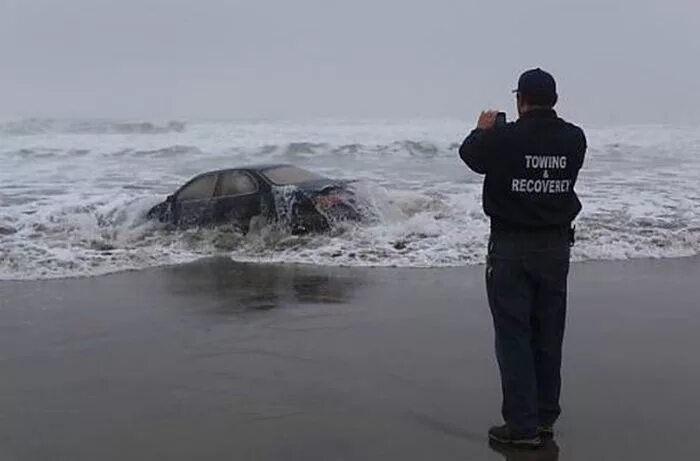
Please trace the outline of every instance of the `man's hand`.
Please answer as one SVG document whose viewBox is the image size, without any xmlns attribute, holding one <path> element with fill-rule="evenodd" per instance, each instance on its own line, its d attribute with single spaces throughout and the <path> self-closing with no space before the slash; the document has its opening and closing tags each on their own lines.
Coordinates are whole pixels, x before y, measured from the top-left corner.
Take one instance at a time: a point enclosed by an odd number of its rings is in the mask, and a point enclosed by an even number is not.
<svg viewBox="0 0 700 461">
<path fill-rule="evenodd" d="M 487 111 L 482 111 L 479 117 L 476 129 L 488 130 L 494 128 L 497 114 L 498 114 L 498 111 L 489 110 Z"/>
</svg>

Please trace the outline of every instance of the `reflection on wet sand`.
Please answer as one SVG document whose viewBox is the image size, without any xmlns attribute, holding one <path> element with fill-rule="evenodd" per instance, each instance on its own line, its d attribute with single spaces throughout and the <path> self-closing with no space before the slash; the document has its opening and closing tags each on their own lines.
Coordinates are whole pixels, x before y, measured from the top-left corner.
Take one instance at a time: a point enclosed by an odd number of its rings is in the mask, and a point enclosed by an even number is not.
<svg viewBox="0 0 700 461">
<path fill-rule="evenodd" d="M 167 288 L 176 294 L 191 297 L 216 298 L 217 312 L 224 314 L 251 311 L 268 310 L 292 304 L 336 304 L 349 302 L 355 290 L 366 284 L 367 280 L 363 272 L 311 266 L 282 266 L 236 263 L 227 258 L 214 258 L 187 265 L 172 267 L 167 270 Z"/>
<path fill-rule="evenodd" d="M 562 455 L 554 442 L 535 452 L 488 447 L 486 429 L 496 416 L 501 394 L 492 349 L 492 319 L 485 306 L 482 267 L 435 270 L 320 268 L 301 266 L 259 266 L 222 260 L 87 279 L 0 283 L 0 375 L 0 440 L 0 460 L 120 460 L 126 459 L 215 460 L 223 459 L 279 461 L 341 459 L 345 460 L 532 461 L 664 460 L 697 459 L 700 372 L 689 364 L 688 351 L 697 351 L 700 322 L 697 299 L 700 260 L 692 260 L 581 264 L 573 267 L 572 311 L 564 373 L 567 378 L 566 415 L 558 425 Z"/>
<path fill-rule="evenodd" d="M 547 439 L 542 447 L 538 449 L 526 449 L 509 447 L 502 445 L 493 442 L 489 444 L 490 448 L 503 456 L 506 461 L 559 461 L 559 448 L 556 442 L 551 439 Z"/>
</svg>

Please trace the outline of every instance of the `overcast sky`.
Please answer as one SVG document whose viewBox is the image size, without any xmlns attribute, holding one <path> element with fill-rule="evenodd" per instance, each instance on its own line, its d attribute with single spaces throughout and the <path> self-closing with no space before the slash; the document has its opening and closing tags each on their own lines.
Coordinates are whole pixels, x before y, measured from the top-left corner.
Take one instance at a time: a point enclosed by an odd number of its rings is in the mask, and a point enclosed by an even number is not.
<svg viewBox="0 0 700 461">
<path fill-rule="evenodd" d="M 34 116 L 171 118 L 454 117 L 473 119 L 473 112 L 483 107 L 503 108 L 513 115 L 512 89 L 521 70 L 538 65 L 552 72 L 559 82 L 561 113 L 591 124 L 656 122 L 665 123 L 700 123 L 700 3 L 696 0 L 423 0 L 0 0 L 0 116 L 6 118 Z"/>
</svg>

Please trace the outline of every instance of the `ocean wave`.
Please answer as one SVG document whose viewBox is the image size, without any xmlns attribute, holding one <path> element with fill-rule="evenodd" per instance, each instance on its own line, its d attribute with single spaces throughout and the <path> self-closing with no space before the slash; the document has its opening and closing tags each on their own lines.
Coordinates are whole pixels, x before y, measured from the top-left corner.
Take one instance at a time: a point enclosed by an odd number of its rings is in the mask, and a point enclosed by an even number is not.
<svg viewBox="0 0 700 461">
<path fill-rule="evenodd" d="M 207 155 L 219 159 L 224 157 L 247 164 L 261 162 L 303 162 L 321 159 L 342 161 L 346 159 L 379 159 L 383 161 L 400 160 L 429 160 L 437 158 L 455 160 L 461 142 L 452 141 L 438 142 L 427 139 L 403 139 L 380 143 L 338 143 L 307 141 L 297 141 L 275 144 L 268 143 L 239 145 L 239 140 L 234 136 L 222 139 L 220 135 L 216 147 L 203 146 L 198 143 L 168 144 L 169 138 L 159 138 L 157 148 L 143 148 L 138 141 L 122 143 L 127 145 L 115 150 L 109 150 L 109 146 L 102 143 L 82 143 L 77 137 L 70 148 L 47 146 L 52 140 L 37 142 L 31 147 L 21 146 L 16 150 L 1 152 L 0 154 L 22 157 L 44 158 L 62 156 L 67 158 L 84 156 L 92 153 L 105 156 L 146 156 L 165 157 L 185 155 Z M 657 166 L 676 166 L 688 153 L 700 151 L 700 139 L 695 143 L 680 144 L 675 146 L 641 145 L 617 142 L 590 146 L 588 157 L 597 156 L 599 161 L 590 167 L 615 172 L 609 165 L 623 162 L 629 168 L 640 166 L 646 167 L 652 159 Z M 95 134 L 139 132 L 137 133 L 170 133 L 168 127 L 118 129 L 114 125 L 103 130 L 93 127 Z M 79 130 L 83 134 L 89 132 L 88 128 Z"/>
<path fill-rule="evenodd" d="M 181 121 L 171 121 L 161 124 L 145 121 L 72 121 L 56 119 L 27 119 L 23 120 L 7 122 L 0 124 L 0 135 L 11 136 L 25 136 L 54 133 L 63 134 L 154 134 L 181 133 L 186 131 L 186 123 Z"/>
<path fill-rule="evenodd" d="M 329 234 L 295 236 L 283 225 L 256 220 L 247 235 L 242 235 L 235 226 L 177 229 L 147 221 L 146 211 L 160 199 L 147 191 L 131 190 L 74 204 L 40 208 L 28 214 L 0 217 L 0 279 L 36 279 L 99 275 L 114 272 L 181 263 L 212 256 L 226 256 L 241 262 L 381 267 L 441 267 L 479 264 L 484 262 L 489 223 L 481 211 L 478 186 L 457 194 L 438 194 L 423 192 L 390 190 L 371 183 L 360 183 L 357 192 L 373 211 L 372 219 L 364 223 L 338 223 Z M 693 216 L 658 217 L 599 211 L 582 216 L 577 223 L 577 242 L 573 254 L 574 260 L 680 257 L 700 254 L 700 227 Z"/>
<path fill-rule="evenodd" d="M 23 148 L 16 150 L 1 152 L 0 155 L 11 158 L 12 157 L 20 159 L 32 160 L 53 159 L 61 157 L 69 159 L 77 159 L 89 155 L 91 151 L 88 149 L 68 149 L 52 148 L 37 147 L 33 148 Z"/>
<path fill-rule="evenodd" d="M 167 159 L 171 159 L 182 156 L 194 156 L 204 154 L 201 150 L 194 146 L 178 145 L 174 145 L 161 148 L 145 150 L 135 149 L 126 149 L 111 153 L 112 156 L 121 157 L 127 156 L 134 157 L 147 157 Z"/>
<path fill-rule="evenodd" d="M 481 206 L 481 177 L 466 170 L 455 152 L 464 133 L 423 130 L 422 125 L 321 125 L 313 128 L 283 124 L 221 123 L 193 123 L 182 136 L 7 136 L 0 151 L 0 279 L 35 279 L 94 275 L 184 262 L 207 256 L 227 256 L 238 261 L 363 266 L 441 267 L 483 263 L 489 226 Z M 627 128 L 589 131 L 589 151 L 577 187 L 585 208 L 577 221 L 578 241 L 572 253 L 575 260 L 679 257 L 700 254 L 700 195 L 696 189 L 700 170 L 700 129 L 687 128 Z M 241 236 L 233 227 L 179 230 L 153 224 L 144 218 L 148 209 L 197 174 L 210 170 L 259 163 L 292 163 L 334 178 L 360 179 L 359 192 L 375 212 L 373 219 L 359 225 L 340 223 L 329 235 L 293 236 L 283 227 L 258 222 L 251 234 Z M 63 129 L 57 126 L 43 128 L 40 120 L 22 127 L 26 131 Z M 90 122 L 91 130 L 104 122 Z"/>
<path fill-rule="evenodd" d="M 293 142 L 276 145 L 265 145 L 260 147 L 246 148 L 233 148 L 238 153 L 261 157 L 275 157 L 290 160 L 297 160 L 301 158 L 315 158 L 326 156 L 351 157 L 361 155 L 365 156 L 372 155 L 380 156 L 428 158 L 439 156 L 453 156 L 459 144 L 455 143 L 437 143 L 426 140 L 418 140 L 408 139 L 395 141 L 384 144 L 371 144 L 357 143 L 341 144 L 306 142 Z"/>
<path fill-rule="evenodd" d="M 275 145 L 270 144 L 252 147 L 231 146 L 224 149 L 228 156 L 250 162 L 274 160 L 295 162 L 301 160 L 328 157 L 350 158 L 360 156 L 366 157 L 417 158 L 428 159 L 441 156 L 454 157 L 458 145 L 451 143 L 439 144 L 428 141 L 412 140 L 402 140 L 384 144 L 363 144 L 359 143 L 335 145 L 329 143 L 297 142 Z M 106 150 L 101 146 L 95 149 L 79 148 L 70 149 L 50 147 L 23 147 L 16 150 L 2 153 L 5 155 L 38 159 L 56 157 L 81 157 L 92 153 L 105 156 L 141 156 L 168 157 L 184 155 L 201 155 L 205 151 L 194 145 L 172 144 L 152 149 L 129 147 L 111 151 Z"/>
</svg>

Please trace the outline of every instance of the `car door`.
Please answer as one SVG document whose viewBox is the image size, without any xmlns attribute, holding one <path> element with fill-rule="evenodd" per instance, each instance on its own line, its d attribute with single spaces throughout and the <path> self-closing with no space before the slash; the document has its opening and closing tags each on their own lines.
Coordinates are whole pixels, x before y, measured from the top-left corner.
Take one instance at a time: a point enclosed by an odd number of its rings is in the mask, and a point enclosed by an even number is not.
<svg viewBox="0 0 700 461">
<path fill-rule="evenodd" d="M 219 179 L 214 198 L 214 218 L 217 223 L 232 223 L 241 227 L 245 233 L 248 229 L 251 218 L 260 214 L 261 210 L 258 180 L 243 169 L 219 173 Z"/>
<path fill-rule="evenodd" d="M 217 182 L 217 174 L 208 174 L 196 178 L 191 181 L 180 189 L 175 196 L 175 208 L 176 224 L 184 226 L 203 225 L 212 223 L 214 217 L 213 198 Z"/>
</svg>

